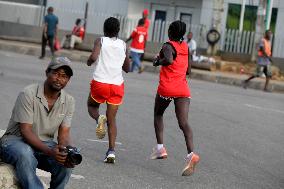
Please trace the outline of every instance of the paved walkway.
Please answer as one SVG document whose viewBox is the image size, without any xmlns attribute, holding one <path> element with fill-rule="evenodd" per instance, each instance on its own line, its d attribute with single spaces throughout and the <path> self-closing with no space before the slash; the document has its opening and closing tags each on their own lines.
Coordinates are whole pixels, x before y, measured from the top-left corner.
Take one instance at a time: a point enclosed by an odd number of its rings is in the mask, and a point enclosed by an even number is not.
<svg viewBox="0 0 284 189">
<path fill-rule="evenodd" d="M 196 69 L 192 69 L 192 78 L 202 80 L 218 83 L 238 86 L 242 86 L 242 81 L 248 77 L 248 75 L 242 74 L 236 74 L 227 72 L 209 71 L 200 70 Z M 39 56 L 41 52 L 40 44 L 36 43 L 28 43 L 21 40 L 16 41 L 0 39 L 0 50 L 8 51 L 35 56 Z M 90 54 L 88 51 L 68 50 L 63 49 L 55 53 L 58 56 L 66 56 L 72 60 L 80 62 L 85 62 Z M 264 86 L 265 78 L 256 78 L 250 82 L 248 88 L 258 89 L 262 90 Z M 272 80 L 269 87 L 271 91 L 276 92 L 284 92 L 284 82 Z M 145 71 L 149 72 L 158 73 L 159 69 L 152 66 L 151 62 L 144 61 Z M 50 54 L 47 46 L 47 55 Z M 1 69 L 0 72 L 1 74 Z"/>
</svg>

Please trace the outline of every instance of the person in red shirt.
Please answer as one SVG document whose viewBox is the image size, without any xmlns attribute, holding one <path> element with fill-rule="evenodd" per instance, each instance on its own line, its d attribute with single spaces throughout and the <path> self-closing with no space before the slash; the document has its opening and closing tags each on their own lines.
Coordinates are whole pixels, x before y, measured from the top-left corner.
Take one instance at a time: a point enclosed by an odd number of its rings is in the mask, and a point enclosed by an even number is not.
<svg viewBox="0 0 284 189">
<path fill-rule="evenodd" d="M 81 25 L 82 21 L 82 20 L 78 18 L 75 23 L 75 26 L 73 28 L 72 33 L 67 35 L 62 39 L 61 44 L 62 47 L 66 47 L 72 49 L 73 49 L 76 43 L 78 43 L 76 44 L 82 43 L 84 35 L 85 35 L 85 30 L 83 26 Z M 69 44 L 70 45 L 65 45 L 66 40 L 68 40 Z"/>
<path fill-rule="evenodd" d="M 144 26 L 146 29 L 148 33 L 148 30 L 150 26 L 150 20 L 148 19 L 149 13 L 148 9 L 144 9 L 142 15 L 142 19 L 144 19 Z"/>
<path fill-rule="evenodd" d="M 190 99 L 191 98 L 190 89 L 186 78 L 186 74 L 190 74 L 191 70 L 190 61 L 191 63 L 191 58 L 187 44 L 183 41 L 183 37 L 186 31 L 186 24 L 180 21 L 176 21 L 171 23 L 168 30 L 169 41 L 163 45 L 158 57 L 154 61 L 153 65 L 156 66 L 161 65 L 159 84 L 155 100 L 154 115 L 154 124 L 157 142 L 157 146 L 153 148 L 153 152 L 150 159 L 163 159 L 167 157 L 166 149 L 163 144 L 163 115 L 172 100 L 174 101 L 176 116 L 178 121 L 179 127 L 182 131 L 184 135 L 188 153 L 186 159 L 186 165 L 182 172 L 183 177 L 193 174 L 195 166 L 199 161 L 199 156 L 193 152 L 193 145 L 192 130 L 188 123 L 188 118 Z"/>
<path fill-rule="evenodd" d="M 138 73 L 142 73 L 143 72 L 143 68 L 141 64 L 141 59 L 140 61 L 141 56 L 144 52 L 145 47 L 146 43 L 147 35 L 147 31 L 145 27 L 144 26 L 144 19 L 140 19 L 138 22 L 138 26 L 134 29 L 131 35 L 126 41 L 127 42 L 131 40 L 132 40 L 131 44 L 130 45 L 130 55 L 132 60 L 132 64 L 131 71 L 132 72 L 137 68 L 139 69 Z"/>
<path fill-rule="evenodd" d="M 142 13 L 142 18 L 144 21 L 144 27 L 146 28 L 147 34 L 148 36 L 148 33 L 150 25 L 150 20 L 148 18 L 149 13 L 148 9 L 144 9 Z M 144 53 L 143 53 L 140 58 L 141 62 L 144 58 Z M 145 43 L 145 47 L 146 49 L 146 45 Z"/>
</svg>

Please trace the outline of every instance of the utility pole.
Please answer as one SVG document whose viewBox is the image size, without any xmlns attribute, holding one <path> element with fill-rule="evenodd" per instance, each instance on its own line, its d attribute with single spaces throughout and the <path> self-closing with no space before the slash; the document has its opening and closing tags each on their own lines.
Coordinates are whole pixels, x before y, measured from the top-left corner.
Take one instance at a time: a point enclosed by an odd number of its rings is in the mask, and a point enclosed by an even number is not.
<svg viewBox="0 0 284 189">
<path fill-rule="evenodd" d="M 242 0 L 241 14 L 239 26 L 239 31 L 242 32 L 243 30 L 243 26 L 244 18 L 245 8 L 246 0 Z"/>
<path fill-rule="evenodd" d="M 265 21 L 266 26 L 266 30 L 270 29 L 271 18 L 273 5 L 273 0 L 267 0 L 267 9 L 266 13 L 267 11 L 266 18 L 266 23 Z"/>
<path fill-rule="evenodd" d="M 262 38 L 265 31 L 265 20 L 266 14 L 267 0 L 259 0 L 259 4 L 257 12 L 257 17 L 256 24 L 255 35 L 254 44 L 251 57 L 251 61 L 255 61 L 256 60 L 256 56 L 257 48 L 261 39 Z"/>
<path fill-rule="evenodd" d="M 241 37 L 243 30 L 244 17 L 245 9 L 246 0 L 242 0 L 241 12 L 239 25 L 239 29 L 237 37 L 238 37 L 237 50 L 237 52 L 241 52 Z"/>
<path fill-rule="evenodd" d="M 89 3 L 87 1 L 85 5 L 84 21 L 84 25 L 83 25 L 85 33 L 84 31 L 83 41 L 84 40 L 87 28 L 87 24 L 88 12 Z"/>
</svg>

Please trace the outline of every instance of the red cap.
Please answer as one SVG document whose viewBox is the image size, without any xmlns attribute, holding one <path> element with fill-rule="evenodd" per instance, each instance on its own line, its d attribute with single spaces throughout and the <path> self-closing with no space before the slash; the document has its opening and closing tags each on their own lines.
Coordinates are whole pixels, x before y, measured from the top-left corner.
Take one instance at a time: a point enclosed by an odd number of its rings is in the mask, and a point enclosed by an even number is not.
<svg viewBox="0 0 284 189">
<path fill-rule="evenodd" d="M 144 9 L 143 12 L 144 15 L 149 15 L 149 13 L 148 9 Z"/>
</svg>

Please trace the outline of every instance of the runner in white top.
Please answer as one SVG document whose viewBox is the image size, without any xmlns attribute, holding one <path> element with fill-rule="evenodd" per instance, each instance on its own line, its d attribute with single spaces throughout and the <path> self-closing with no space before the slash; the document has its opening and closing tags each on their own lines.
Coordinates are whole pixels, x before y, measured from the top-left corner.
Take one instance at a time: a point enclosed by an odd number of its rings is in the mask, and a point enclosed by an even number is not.
<svg viewBox="0 0 284 189">
<path fill-rule="evenodd" d="M 120 39 L 116 37 L 111 38 L 107 37 L 102 37 L 100 41 L 101 45 L 101 48 L 100 53 L 97 60 L 96 61 L 93 75 L 93 79 L 100 82 L 105 83 L 111 84 L 120 85 L 123 83 L 122 68 L 124 61 L 126 57 L 126 46 L 125 42 Z"/>
<path fill-rule="evenodd" d="M 88 111 L 90 116 L 97 121 L 96 135 L 100 140 L 106 135 L 105 124 L 107 123 L 109 146 L 105 157 L 104 162 L 109 163 L 115 163 L 115 142 L 117 134 L 116 118 L 116 114 L 124 96 L 124 82 L 122 74 L 122 70 L 129 73 L 129 60 L 125 42 L 117 38 L 120 24 L 117 18 L 111 17 L 104 21 L 104 37 L 98 38 L 95 42 L 93 50 L 86 64 L 90 66 L 94 63 L 95 65 L 93 76 L 90 86 L 90 94 L 88 100 Z M 107 116 L 99 114 L 99 105 L 106 102 L 107 106 L 106 114 Z"/>
</svg>

